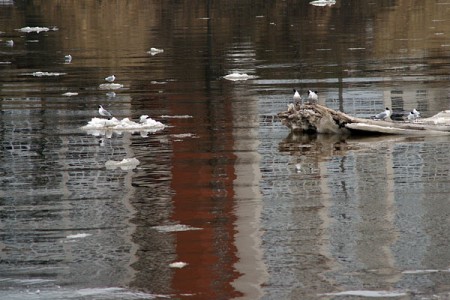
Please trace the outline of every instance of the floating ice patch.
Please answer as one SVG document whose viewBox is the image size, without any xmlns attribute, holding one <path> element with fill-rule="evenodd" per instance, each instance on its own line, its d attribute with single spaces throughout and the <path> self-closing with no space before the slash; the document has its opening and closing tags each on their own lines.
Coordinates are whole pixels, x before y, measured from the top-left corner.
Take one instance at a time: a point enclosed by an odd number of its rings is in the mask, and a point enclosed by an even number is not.
<svg viewBox="0 0 450 300">
<path fill-rule="evenodd" d="M 406 270 L 401 273 L 404 274 L 425 274 L 441 272 L 450 272 L 450 269 L 446 270 L 440 270 L 430 269 L 426 269 L 424 270 Z"/>
<path fill-rule="evenodd" d="M 310 2 L 311 5 L 316 6 L 322 7 L 325 6 L 331 6 L 337 3 L 336 2 L 335 0 L 318 0 Z"/>
<path fill-rule="evenodd" d="M 170 264 L 169 263 L 169 267 L 174 268 L 182 268 L 188 265 L 186 262 L 174 262 Z"/>
<path fill-rule="evenodd" d="M 225 76 L 223 78 L 228 80 L 235 81 L 246 80 L 256 78 L 256 76 L 245 74 L 247 73 L 242 73 L 234 72 L 236 73 L 232 73 Z"/>
<path fill-rule="evenodd" d="M 176 224 L 174 225 L 167 225 L 153 226 L 153 228 L 160 232 L 178 232 L 196 230 L 202 230 L 202 228 L 199 228 L 181 224 Z"/>
<path fill-rule="evenodd" d="M 405 296 L 408 294 L 404 292 L 394 291 L 370 291 L 360 290 L 356 290 L 354 291 L 348 291 L 333 293 L 329 293 L 323 294 L 321 295 L 332 296 L 351 296 L 372 297 L 386 297 L 384 298 L 391 297 L 400 297 Z"/>
<path fill-rule="evenodd" d="M 67 73 L 51 72 L 46 72 L 39 71 L 31 73 L 31 75 L 36 77 L 53 76 L 61 76 L 66 74 Z"/>
<path fill-rule="evenodd" d="M 96 299 L 146 299 L 167 298 L 171 298 L 169 295 L 151 294 L 140 292 L 136 292 L 124 289 L 125 288 L 111 287 L 105 288 L 89 288 L 81 289 L 74 291 L 75 295 L 83 297 L 83 299 L 87 297 L 94 297 Z M 78 297 L 74 297 L 75 298 L 79 299 Z"/>
<path fill-rule="evenodd" d="M 176 139 L 190 138 L 197 137 L 194 134 L 190 133 L 185 133 L 183 134 L 175 134 L 171 135 L 172 137 Z"/>
<path fill-rule="evenodd" d="M 120 89 L 124 87 L 123 84 L 113 83 L 102 83 L 104 84 L 100 84 L 99 87 L 102 90 L 115 90 Z"/>
<path fill-rule="evenodd" d="M 120 133 L 124 131 L 131 132 L 140 132 L 143 137 L 147 133 L 153 133 L 162 130 L 166 127 L 163 123 L 150 118 L 144 118 L 143 122 L 134 122 L 126 118 L 119 120 L 114 117 L 110 120 L 102 118 L 93 118 L 87 124 L 80 129 L 86 130 L 90 134 L 95 136 L 106 135 L 107 132 L 111 133 L 112 132 Z M 141 120 L 143 119 L 141 116 Z"/>
<path fill-rule="evenodd" d="M 153 48 L 153 47 L 146 53 L 152 54 L 150 55 L 155 55 L 161 53 L 165 52 L 164 51 L 163 49 Z"/>
<path fill-rule="evenodd" d="M 162 115 L 159 117 L 164 118 L 181 118 L 179 119 L 184 118 L 192 118 L 192 116 L 188 115 Z"/>
<path fill-rule="evenodd" d="M 81 233 L 79 234 L 69 235 L 65 238 L 70 239 L 74 239 L 85 238 L 92 235 L 92 234 L 85 233 Z"/>
<path fill-rule="evenodd" d="M 27 33 L 36 32 L 36 33 L 45 32 L 49 31 L 51 29 L 47 27 L 32 27 L 26 26 L 28 27 L 24 27 L 19 29 L 16 29 L 21 32 Z M 57 27 L 53 27 L 51 30 L 56 31 L 59 29 Z"/>
<path fill-rule="evenodd" d="M 113 169 L 120 168 L 123 170 L 131 170 L 137 167 L 140 163 L 140 162 L 138 159 L 134 158 L 126 158 L 121 161 L 114 161 L 110 160 L 105 163 L 105 167 L 108 169 Z"/>
<path fill-rule="evenodd" d="M 68 92 L 64 93 L 61 95 L 69 97 L 78 95 L 78 93 L 76 92 Z"/>
</svg>

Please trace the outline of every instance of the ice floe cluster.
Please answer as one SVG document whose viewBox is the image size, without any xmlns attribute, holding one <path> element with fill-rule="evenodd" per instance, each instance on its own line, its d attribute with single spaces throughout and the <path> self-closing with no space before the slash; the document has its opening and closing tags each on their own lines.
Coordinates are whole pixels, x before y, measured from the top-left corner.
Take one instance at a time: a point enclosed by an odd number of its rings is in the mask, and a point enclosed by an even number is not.
<svg viewBox="0 0 450 300">
<path fill-rule="evenodd" d="M 167 126 L 162 123 L 151 118 L 146 115 L 142 115 L 139 122 L 135 122 L 127 118 L 120 120 L 114 117 L 110 119 L 100 118 L 95 117 L 90 120 L 87 125 L 83 126 L 82 129 L 95 136 L 106 135 L 106 131 L 112 132 L 121 133 L 125 131 L 134 132 L 148 132 L 146 133 L 156 132 L 163 129 Z"/>
</svg>

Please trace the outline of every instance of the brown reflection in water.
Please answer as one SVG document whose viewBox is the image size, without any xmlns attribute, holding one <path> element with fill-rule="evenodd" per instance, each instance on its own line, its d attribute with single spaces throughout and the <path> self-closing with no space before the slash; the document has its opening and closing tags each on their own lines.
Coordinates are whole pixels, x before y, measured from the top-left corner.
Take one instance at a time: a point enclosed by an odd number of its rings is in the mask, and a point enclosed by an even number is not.
<svg viewBox="0 0 450 300">
<path fill-rule="evenodd" d="M 232 113 L 228 104 L 218 104 L 216 108 L 206 105 L 206 101 L 197 105 L 191 110 L 196 112 L 193 119 L 199 123 L 200 116 L 210 116 L 210 124 L 198 124 L 197 133 L 199 138 L 187 139 L 173 144 L 172 173 L 172 182 L 171 186 L 175 194 L 172 199 L 173 205 L 173 212 L 171 219 L 177 223 L 197 227 L 203 229 L 176 233 L 176 260 L 185 262 L 189 264 L 186 268 L 174 270 L 173 279 L 171 283 L 173 289 L 178 294 L 194 294 L 197 299 L 229 299 L 239 295 L 230 284 L 239 276 L 233 267 L 237 260 L 234 242 L 234 224 L 236 220 L 234 213 L 234 199 L 233 182 L 235 178 L 233 146 L 233 138 L 230 131 L 226 129 L 230 124 Z M 170 109 L 172 115 L 185 114 L 173 100 L 174 105 Z M 175 128 L 181 128 L 184 121 L 178 121 L 174 119 L 171 125 Z M 197 99 L 203 97 L 197 94 Z M 213 128 L 208 131 L 207 127 Z"/>
</svg>

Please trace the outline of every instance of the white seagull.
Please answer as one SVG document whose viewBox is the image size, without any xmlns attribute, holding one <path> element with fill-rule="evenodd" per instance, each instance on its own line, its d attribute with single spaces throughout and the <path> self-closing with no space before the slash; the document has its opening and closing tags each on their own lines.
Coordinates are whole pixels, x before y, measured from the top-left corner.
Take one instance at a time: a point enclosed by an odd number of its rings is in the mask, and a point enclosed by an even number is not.
<svg viewBox="0 0 450 300">
<path fill-rule="evenodd" d="M 407 118 L 410 122 L 415 120 L 417 117 L 412 110 L 408 115 Z"/>
<path fill-rule="evenodd" d="M 391 112 L 389 108 L 387 107 L 386 106 L 385 111 L 384 111 L 374 116 L 374 119 L 382 120 L 386 120 L 385 119 L 390 117 L 391 116 Z"/>
<path fill-rule="evenodd" d="M 299 93 L 296 89 L 293 89 L 294 93 L 293 98 L 294 102 L 300 101 L 301 103 L 302 99 Z"/>
<path fill-rule="evenodd" d="M 149 117 L 148 115 L 141 115 L 139 121 L 141 123 L 145 123 L 146 121 Z"/>
<path fill-rule="evenodd" d="M 99 108 L 98 111 L 101 116 L 109 117 L 107 118 L 110 119 L 112 118 L 112 114 L 102 107 L 102 105 L 99 105 L 98 108 Z"/>
<path fill-rule="evenodd" d="M 308 100 L 317 101 L 318 101 L 318 98 L 317 91 L 308 90 Z"/>
<path fill-rule="evenodd" d="M 69 53 L 68 55 L 66 55 L 65 54 L 64 59 L 66 63 L 70 63 L 72 61 L 72 57 Z"/>
<path fill-rule="evenodd" d="M 105 78 L 105 80 L 109 82 L 114 82 L 116 78 L 115 75 L 111 75 Z"/>
<path fill-rule="evenodd" d="M 416 118 L 420 118 L 420 112 L 418 111 L 414 108 L 412 112 L 414 114 Z"/>
</svg>

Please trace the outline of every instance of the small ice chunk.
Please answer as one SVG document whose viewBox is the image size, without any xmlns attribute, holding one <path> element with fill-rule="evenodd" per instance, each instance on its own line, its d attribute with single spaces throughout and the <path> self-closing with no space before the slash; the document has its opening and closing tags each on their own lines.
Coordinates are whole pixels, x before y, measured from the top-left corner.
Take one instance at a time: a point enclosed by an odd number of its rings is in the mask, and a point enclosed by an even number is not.
<svg viewBox="0 0 450 300">
<path fill-rule="evenodd" d="M 249 75 L 245 73 L 241 73 L 235 72 L 230 74 L 229 74 L 223 77 L 225 79 L 233 81 L 246 80 L 255 78 L 255 76 Z"/>
<path fill-rule="evenodd" d="M 32 27 L 26 26 L 28 27 L 24 27 L 16 30 L 27 33 L 36 32 L 36 33 L 45 32 L 50 30 L 50 28 L 46 27 Z M 56 30 L 58 29 L 54 29 L 52 30 Z"/>
<path fill-rule="evenodd" d="M 134 158 L 126 158 L 121 161 L 114 161 L 110 160 L 105 163 L 105 167 L 108 169 L 113 169 L 120 168 L 123 170 L 131 170 L 137 167 L 140 163 L 140 162 L 138 159 Z"/>
<path fill-rule="evenodd" d="M 102 83 L 104 84 L 100 84 L 99 87 L 102 90 L 114 90 L 118 89 L 123 88 L 123 84 L 113 83 Z"/>
<path fill-rule="evenodd" d="M 181 262 L 182 261 L 178 262 L 174 262 L 170 264 L 169 263 L 169 267 L 174 268 L 182 268 L 188 265 L 186 262 Z"/>
<path fill-rule="evenodd" d="M 147 53 L 151 54 L 152 56 L 160 53 L 162 53 L 165 51 L 162 49 L 154 48 L 152 47 Z"/>
<path fill-rule="evenodd" d="M 76 92 L 68 92 L 64 93 L 61 95 L 69 97 L 78 95 L 78 93 Z"/>
<path fill-rule="evenodd" d="M 407 296 L 407 293 L 403 292 L 395 291 L 382 291 L 362 290 L 356 290 L 354 291 L 346 291 L 334 293 L 329 293 L 323 294 L 321 295 L 332 296 L 351 296 L 372 297 L 382 297 L 386 298 L 391 297 L 396 297 Z"/>
<path fill-rule="evenodd" d="M 190 118 L 194 118 L 190 115 L 162 115 L 159 117 L 164 118 L 172 118 L 179 119 Z"/>
<path fill-rule="evenodd" d="M 80 234 L 69 235 L 65 238 L 70 239 L 72 239 L 85 238 L 92 235 L 93 234 L 83 233 L 78 233 Z"/>
<path fill-rule="evenodd" d="M 48 72 L 36 71 L 38 72 L 34 72 L 30 75 L 37 77 L 52 76 L 59 76 L 67 74 L 65 73 L 52 72 Z"/>
<path fill-rule="evenodd" d="M 166 225 L 154 226 L 153 228 L 157 230 L 158 232 L 162 232 L 166 233 L 171 232 L 178 232 L 196 230 L 202 230 L 202 228 L 193 227 L 188 225 L 178 224 L 174 224 L 176 225 Z"/>
<path fill-rule="evenodd" d="M 322 7 L 327 6 L 331 6 L 336 4 L 336 1 L 334 0 L 316 0 L 309 3 L 312 4 L 310 5 Z"/>
</svg>

